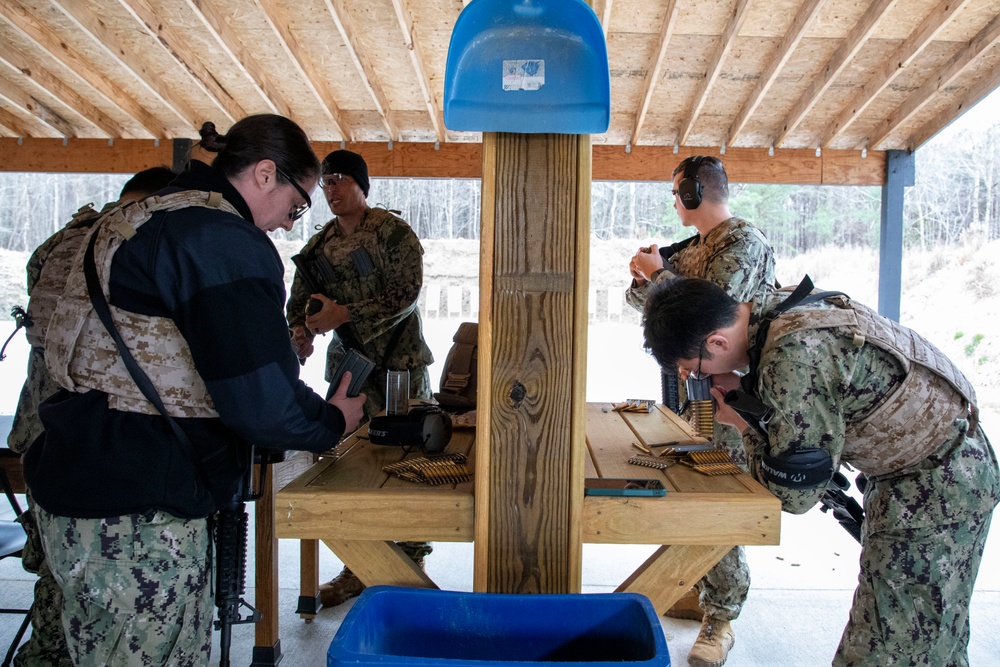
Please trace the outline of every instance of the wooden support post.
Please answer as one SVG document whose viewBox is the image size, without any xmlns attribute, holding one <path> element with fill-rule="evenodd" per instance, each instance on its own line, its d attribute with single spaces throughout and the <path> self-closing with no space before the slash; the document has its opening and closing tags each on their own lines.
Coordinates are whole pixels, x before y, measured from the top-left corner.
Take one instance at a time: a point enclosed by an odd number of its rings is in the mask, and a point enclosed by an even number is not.
<svg viewBox="0 0 1000 667">
<path fill-rule="evenodd" d="M 583 495 L 591 163 L 590 135 L 483 133 L 483 163 L 476 492 L 474 588 L 479 591 L 517 593 L 567 593 L 580 591 L 582 550 L 580 520 Z"/>
</svg>

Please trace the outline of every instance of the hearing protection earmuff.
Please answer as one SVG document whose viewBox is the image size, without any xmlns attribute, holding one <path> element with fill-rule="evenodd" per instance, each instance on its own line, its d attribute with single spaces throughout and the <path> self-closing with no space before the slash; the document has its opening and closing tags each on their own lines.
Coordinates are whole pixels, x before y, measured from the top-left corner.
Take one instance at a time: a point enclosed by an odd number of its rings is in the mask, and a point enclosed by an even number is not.
<svg viewBox="0 0 1000 667">
<path fill-rule="evenodd" d="M 678 184 L 677 190 L 681 203 L 686 209 L 691 210 L 698 208 L 702 200 L 703 185 L 697 178 L 697 173 L 706 156 L 694 156 L 689 158 L 686 165 L 681 179 Z"/>
</svg>

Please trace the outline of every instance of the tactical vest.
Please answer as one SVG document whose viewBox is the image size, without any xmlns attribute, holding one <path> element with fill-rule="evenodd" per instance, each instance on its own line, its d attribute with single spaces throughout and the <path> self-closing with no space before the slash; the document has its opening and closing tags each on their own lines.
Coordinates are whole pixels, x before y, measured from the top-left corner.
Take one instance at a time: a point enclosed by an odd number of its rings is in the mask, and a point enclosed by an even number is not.
<svg viewBox="0 0 1000 667">
<path fill-rule="evenodd" d="M 867 474 L 877 476 L 905 469 L 925 459 L 951 436 L 954 419 L 968 419 L 973 430 L 978 418 L 975 392 L 970 382 L 941 351 L 917 333 L 841 295 L 826 298 L 826 302 L 837 307 L 832 309 L 791 310 L 772 322 L 761 355 L 764 359 L 782 337 L 814 329 L 846 327 L 854 333 L 854 346 L 871 344 L 891 354 L 901 365 L 906 374 L 905 379 L 874 411 L 859 422 L 847 425 L 843 459 Z"/>
<path fill-rule="evenodd" d="M 45 259 L 37 280 L 31 290 L 27 312 L 33 324 L 25 329 L 26 338 L 32 347 L 42 348 L 44 344 L 45 334 L 57 302 L 63 292 L 74 258 L 80 249 L 87 234 L 102 214 L 88 204 L 77 211 L 63 230 L 59 241 Z"/>
<path fill-rule="evenodd" d="M 95 388 L 108 394 L 109 407 L 120 411 L 158 414 L 154 406 L 145 399 L 125 366 L 115 343 L 95 312 L 87 289 L 83 266 L 83 255 L 92 235 L 97 234 L 94 257 L 99 279 L 106 299 L 110 299 L 109 289 L 112 260 L 117 249 L 158 211 L 170 211 L 196 206 L 216 209 L 240 215 L 219 193 L 187 190 L 160 197 L 154 196 L 138 202 L 130 202 L 115 208 L 102 217 L 81 241 L 82 248 L 76 256 L 66 280 L 66 287 L 50 319 L 44 345 L 46 364 L 53 379 L 64 388 L 81 394 Z M 204 382 L 195 368 L 188 344 L 171 318 L 138 314 L 118 308 L 108 303 L 114 322 L 138 364 L 151 380 L 169 414 L 174 417 L 214 418 L 218 416 Z"/>
</svg>

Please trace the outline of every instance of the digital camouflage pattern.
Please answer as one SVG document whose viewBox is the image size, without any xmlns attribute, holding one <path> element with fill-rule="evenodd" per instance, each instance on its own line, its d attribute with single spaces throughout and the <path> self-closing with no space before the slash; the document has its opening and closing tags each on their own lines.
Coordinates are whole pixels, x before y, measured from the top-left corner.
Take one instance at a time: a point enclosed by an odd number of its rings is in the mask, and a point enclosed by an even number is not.
<svg viewBox="0 0 1000 667">
<path fill-rule="evenodd" d="M 156 408 L 145 399 L 126 367 L 117 346 L 94 310 L 86 285 L 82 260 L 73 263 L 67 278 L 67 286 L 51 317 L 45 340 L 45 361 L 54 381 L 66 389 L 82 393 L 94 388 L 109 394 L 109 407 L 121 411 L 157 414 Z M 195 367 L 187 342 L 171 318 L 149 316 L 121 309 L 108 304 L 115 324 L 138 364 L 153 382 L 168 413 L 175 417 L 208 418 L 218 417 L 204 382 Z M 115 208 L 101 219 L 81 242 L 87 245 L 92 235 L 98 235 L 94 253 L 99 280 L 107 299 L 111 267 L 115 251 L 157 211 L 171 211 L 194 206 L 214 208 L 236 215 L 237 211 L 217 193 L 194 190 L 185 190 L 163 196 L 151 196 L 139 202 L 130 202 Z"/>
<path fill-rule="evenodd" d="M 431 398 L 431 387 L 427 366 L 433 362 L 433 356 L 422 335 L 422 325 L 417 305 L 423 279 L 422 246 L 409 225 L 393 213 L 382 208 L 369 208 L 352 235 L 345 236 L 336 217 L 306 244 L 301 253 L 311 264 L 320 253 L 328 260 L 331 271 L 326 280 L 315 270 L 311 279 L 323 287 L 324 295 L 349 308 L 352 320 L 344 326 L 351 340 L 344 340 L 336 331 L 332 332 L 327 352 L 326 378 L 328 382 L 349 347 L 356 346 L 359 351 L 376 363 L 376 369 L 361 390 L 368 395 L 364 411 L 369 418 L 385 409 L 385 390 L 387 370 L 410 370 L 410 398 Z M 287 317 L 290 326 L 304 326 L 306 305 L 311 293 L 297 272 L 287 306 Z M 360 268 L 350 254 L 362 247 L 372 262 L 371 270 Z M 391 357 L 385 361 L 386 350 L 395 328 L 401 323 L 404 328 Z"/>
<path fill-rule="evenodd" d="M 928 382 L 936 373 L 918 373 L 916 384 L 904 384 L 909 376 L 897 355 L 872 344 L 859 344 L 852 327 L 793 331 L 787 327 L 761 360 L 757 395 L 776 412 L 768 424 L 768 444 L 750 428 L 744 438 L 752 474 L 780 498 L 784 511 L 803 513 L 817 503 L 825 488 L 792 489 L 764 481 L 760 471 L 760 456 L 765 446 L 775 456 L 796 447 L 818 447 L 828 452 L 835 463 L 848 462 L 866 473 L 867 460 L 880 461 L 871 448 L 931 450 L 931 454 L 916 462 L 868 477 L 864 498 L 865 519 L 862 530 L 861 571 L 850 618 L 833 664 L 838 666 L 913 665 L 968 665 L 968 607 L 994 507 L 1000 499 L 1000 476 L 996 456 L 981 428 L 970 429 L 968 409 L 953 410 L 956 399 L 961 406 L 965 399 L 949 382 Z M 911 434 L 891 434 L 903 441 L 851 440 L 852 428 L 885 404 L 902 411 L 909 399 L 939 422 L 928 432 L 926 419 L 914 425 Z M 761 315 L 785 296 L 773 295 L 753 303 L 748 340 L 754 345 Z M 821 302 L 794 309 L 800 322 L 814 313 L 835 307 Z M 920 434 L 932 433 L 933 443 L 919 441 Z M 933 357 L 933 352 L 916 350 L 913 356 Z M 898 335 L 906 329 L 895 324 Z"/>
<path fill-rule="evenodd" d="M 737 301 L 746 302 L 775 285 L 775 264 L 773 251 L 766 238 L 756 226 L 738 217 L 731 217 L 673 255 L 668 266 L 652 280 L 641 286 L 632 285 L 626 292 L 626 302 L 641 312 L 653 284 L 680 276 L 706 279 L 718 285 Z M 749 591 L 750 575 L 743 547 L 736 547 L 724 556 L 699 583 L 701 607 L 721 620 L 732 620 L 738 617 Z M 728 451 L 732 459 L 745 468 L 745 454 L 741 438 L 735 429 L 715 422 L 713 426 L 713 442 Z"/>
<path fill-rule="evenodd" d="M 202 667 L 209 664 L 214 606 L 211 588 L 210 532 L 207 519 L 183 520 L 161 512 L 96 519 L 58 517 L 36 507 L 36 514 L 49 562 L 66 599 L 62 617 L 70 656 L 78 667 L 159 665 Z"/>
</svg>

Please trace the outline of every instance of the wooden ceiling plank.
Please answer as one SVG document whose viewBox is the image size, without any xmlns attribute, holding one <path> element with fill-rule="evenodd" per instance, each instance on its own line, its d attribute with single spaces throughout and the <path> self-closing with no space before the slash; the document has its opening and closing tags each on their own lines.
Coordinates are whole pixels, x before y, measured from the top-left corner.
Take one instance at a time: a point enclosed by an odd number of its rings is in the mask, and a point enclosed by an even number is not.
<svg viewBox="0 0 1000 667">
<path fill-rule="evenodd" d="M 845 131 L 891 83 L 948 25 L 954 16 L 967 6 L 972 0 L 943 0 L 883 64 L 866 83 L 863 87 L 859 87 L 850 101 L 835 120 L 827 126 L 827 130 L 820 143 L 823 148 L 829 147 L 835 139 Z"/>
<path fill-rule="evenodd" d="M 277 6 L 274 0 L 254 0 L 255 4 L 260 8 L 277 37 L 281 47 L 298 71 L 333 126 L 334 131 L 343 141 L 353 139 L 342 114 L 335 101 L 335 97 L 329 87 L 327 79 L 307 56 L 307 50 L 301 47 L 298 41 L 289 29 L 290 21 L 284 10 Z"/>
<path fill-rule="evenodd" d="M 780 147 L 789 134 L 794 131 L 831 85 L 835 79 L 851 61 L 875 30 L 880 20 L 894 7 L 898 0 L 874 0 L 867 10 L 826 64 L 823 70 L 815 79 L 784 120 L 780 129 L 771 142 L 772 147 Z"/>
<path fill-rule="evenodd" d="M 74 0 L 48 0 L 109 56 L 116 63 L 118 70 L 131 73 L 147 92 L 152 95 L 180 119 L 193 128 L 198 128 L 201 124 L 200 114 L 187 103 L 176 95 L 158 73 L 145 66 L 134 54 L 126 59 L 125 55 L 130 49 L 107 26 L 98 16 Z"/>
<path fill-rule="evenodd" d="M 151 137 L 162 138 L 172 138 L 172 134 L 162 122 L 116 85 L 94 72 L 79 53 L 47 28 L 18 3 L 10 2 L 0 2 L 0 16 L 24 38 L 75 74 L 88 84 L 108 102 L 121 110 L 149 132 Z"/>
<path fill-rule="evenodd" d="M 685 145 L 693 130 L 696 121 L 707 101 L 710 90 L 720 75 L 723 63 L 732 49 L 739 31 L 747 17 L 751 0 L 738 0 L 732 16 L 723 34 L 719 45 L 694 96 L 688 117 L 681 126 L 681 130 L 679 134 L 678 144 Z"/>
<path fill-rule="evenodd" d="M 32 117 L 58 134 L 68 138 L 76 137 L 77 133 L 72 124 L 41 101 L 24 90 L 5 79 L 0 79 L 0 99 L 4 99 L 19 111 Z"/>
<path fill-rule="evenodd" d="M 446 141 L 446 134 L 442 112 L 434 97 L 431 86 L 428 66 L 415 35 L 412 16 L 407 0 L 391 0 L 404 38 L 405 45 L 409 52 L 411 62 L 414 68 L 428 114 L 434 129 L 435 136 L 438 142 Z"/>
<path fill-rule="evenodd" d="M 15 134 L 20 137 L 31 137 L 36 136 L 39 134 L 27 126 L 22 118 L 16 114 L 9 111 L 0 106 L 0 124 L 9 129 Z M 5 151 L 5 155 L 10 154 Z"/>
<path fill-rule="evenodd" d="M 203 63 L 187 46 L 187 41 L 172 28 L 170 24 L 160 18 L 152 7 L 144 0 L 118 0 L 122 7 L 129 12 L 135 21 L 144 27 L 147 34 L 157 40 L 174 61 L 187 73 L 204 95 L 214 102 L 231 123 L 246 115 L 246 111 L 212 74 Z"/>
<path fill-rule="evenodd" d="M 792 23 L 778 47 L 775 56 L 757 82 L 754 88 L 727 132 L 723 145 L 730 146 L 735 142 L 753 114 L 764 99 L 780 73 L 789 61 L 793 53 L 822 7 L 825 0 L 807 0 L 800 7 Z"/>
<path fill-rule="evenodd" d="M 400 141 L 400 133 L 391 108 L 387 100 L 384 92 L 378 80 L 378 76 L 370 59 L 358 40 L 358 28 L 342 0 L 325 0 L 326 6 L 343 40 L 349 54 L 375 104 L 376 110 L 386 128 L 390 141 Z"/>
<path fill-rule="evenodd" d="M 978 33 L 925 83 L 910 95 L 894 113 L 877 126 L 867 142 L 868 147 L 878 149 L 885 140 L 919 111 L 940 91 L 948 87 L 971 65 L 977 60 L 980 55 L 1000 42 L 1000 16 L 996 16 Z"/>
<path fill-rule="evenodd" d="M 993 68 L 988 74 L 956 101 L 952 101 L 948 106 L 932 120 L 924 125 L 907 140 L 907 149 L 912 152 L 921 146 L 980 101 L 1000 86 L 1000 68 Z"/>
<path fill-rule="evenodd" d="M 208 0 L 185 0 L 193 15 L 197 17 L 222 50 L 228 55 L 230 60 L 253 85 L 255 89 L 272 112 L 288 117 L 292 116 L 291 108 L 280 92 L 274 86 L 253 54 L 248 50 L 223 17 Z"/>
<path fill-rule="evenodd" d="M 110 137 L 129 137 L 130 133 L 120 124 L 115 121 L 72 88 L 50 72 L 38 65 L 29 63 L 24 56 L 4 43 L 0 43 L 0 62 L 18 73 L 22 78 L 75 111 L 83 118 Z"/>
<path fill-rule="evenodd" d="M 660 79 L 661 73 L 673 32 L 676 26 L 679 12 L 679 5 L 677 0 L 668 0 L 659 38 L 659 47 L 646 80 L 646 85 L 639 108 L 636 114 L 631 136 L 630 144 L 634 146 L 638 145 L 641 132 L 655 89 Z"/>
</svg>

